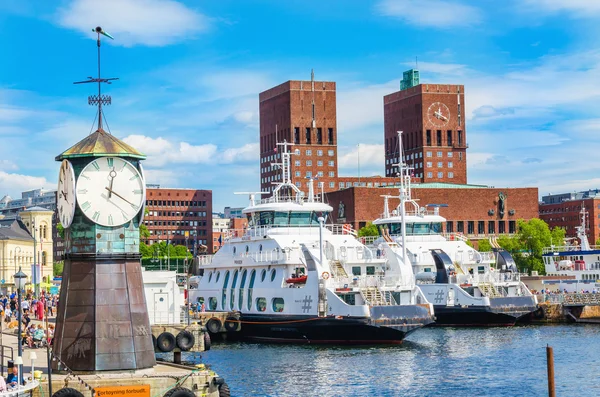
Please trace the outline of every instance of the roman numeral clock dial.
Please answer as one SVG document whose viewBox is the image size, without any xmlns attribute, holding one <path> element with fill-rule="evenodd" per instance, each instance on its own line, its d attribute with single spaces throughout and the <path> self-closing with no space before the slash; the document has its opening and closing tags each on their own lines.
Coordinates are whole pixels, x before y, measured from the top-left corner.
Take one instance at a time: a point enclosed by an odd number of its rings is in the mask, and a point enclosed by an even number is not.
<svg viewBox="0 0 600 397">
<path fill-rule="evenodd" d="M 71 163 L 67 160 L 63 160 L 60 167 L 58 180 L 57 203 L 58 216 L 61 223 L 64 228 L 68 228 L 72 223 L 76 207 L 75 200 L 76 202 L 75 189 L 75 179 L 74 170 Z"/>
<path fill-rule="evenodd" d="M 116 157 L 101 157 L 91 162 L 81 171 L 77 183 L 77 200 L 79 207 L 86 217 L 95 223 L 104 226 L 119 226 L 132 220 L 139 212 L 145 202 L 145 191 L 144 178 L 135 166 L 123 159 Z"/>
</svg>

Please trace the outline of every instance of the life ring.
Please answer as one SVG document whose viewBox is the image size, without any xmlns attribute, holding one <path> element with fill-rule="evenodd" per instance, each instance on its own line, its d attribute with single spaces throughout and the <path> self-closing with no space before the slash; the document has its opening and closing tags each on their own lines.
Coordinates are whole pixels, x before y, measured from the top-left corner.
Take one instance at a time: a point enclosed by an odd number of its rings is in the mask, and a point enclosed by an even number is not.
<svg viewBox="0 0 600 397">
<path fill-rule="evenodd" d="M 330 275 L 329 272 L 326 271 L 321 274 L 323 275 L 321 275 L 324 280 L 325 280 L 329 279 Z"/>
<path fill-rule="evenodd" d="M 170 390 L 166 393 L 165 393 L 164 397 L 195 397 L 195 393 L 189 389 L 182 387 L 177 387 Z"/>
<path fill-rule="evenodd" d="M 64 388 L 57 391 L 57 392 L 52 395 L 52 397 L 83 397 L 83 394 L 77 390 L 73 388 Z"/>
<path fill-rule="evenodd" d="M 177 348 L 178 346 L 181 351 L 188 351 L 193 347 L 195 342 L 195 338 L 193 334 L 187 330 L 183 330 L 177 335 L 176 340 Z"/>
<path fill-rule="evenodd" d="M 162 332 L 157 338 L 157 347 L 160 351 L 165 352 L 169 352 L 173 350 L 175 348 L 176 344 L 176 339 L 174 335 L 172 333 L 168 332 Z"/>
<path fill-rule="evenodd" d="M 207 323 L 206 322 L 206 327 L 209 333 L 216 334 L 221 331 L 222 325 L 221 321 L 217 318 L 212 317 L 214 318 L 209 319 Z"/>
</svg>

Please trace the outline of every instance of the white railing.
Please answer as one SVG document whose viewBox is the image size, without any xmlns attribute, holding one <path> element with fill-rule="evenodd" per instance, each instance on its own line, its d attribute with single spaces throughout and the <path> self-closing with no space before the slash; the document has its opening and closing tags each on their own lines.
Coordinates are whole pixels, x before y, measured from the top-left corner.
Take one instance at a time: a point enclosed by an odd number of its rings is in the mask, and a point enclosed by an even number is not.
<svg viewBox="0 0 600 397">
<path fill-rule="evenodd" d="M 34 379 L 34 380 L 28 382 L 24 385 L 19 385 L 9 389 L 9 390 L 0 393 L 0 397 L 7 397 L 28 396 L 33 393 L 34 389 L 39 388 L 39 381 Z"/>
<path fill-rule="evenodd" d="M 565 252 L 576 251 L 574 252 L 583 250 L 582 249 L 580 245 L 575 245 L 577 246 L 557 246 L 547 247 L 543 248 L 543 253 Z M 590 246 L 590 250 L 600 250 L 600 246 L 596 245 L 592 245 L 594 246 Z"/>
<path fill-rule="evenodd" d="M 480 258 L 482 262 L 487 262 L 494 263 L 496 262 L 496 258 L 494 254 L 494 252 L 479 252 L 481 258 Z"/>
<path fill-rule="evenodd" d="M 335 250 L 335 257 L 327 259 L 336 259 L 345 262 L 367 261 L 370 260 L 377 259 L 377 254 L 372 250 L 364 246 L 351 246 L 347 247 L 341 247 Z"/>
<path fill-rule="evenodd" d="M 382 276 L 350 276 L 348 277 L 338 277 L 331 279 L 327 281 L 327 286 L 333 288 L 381 288 L 384 284 Z"/>
<path fill-rule="evenodd" d="M 488 283 L 495 284 L 513 282 L 519 282 L 520 278 L 519 274 L 514 273 L 510 272 L 505 273 L 497 272 L 489 272 L 482 274 L 470 274 L 462 275 L 464 274 L 459 274 L 455 276 L 451 276 L 451 282 L 459 284 L 472 284 L 476 285 L 480 283 Z"/>
<path fill-rule="evenodd" d="M 225 236 L 225 244 L 230 243 L 232 239 L 238 238 L 244 240 L 248 240 L 259 237 L 260 238 L 270 234 L 277 235 L 300 235 L 319 236 L 319 225 L 297 225 L 281 226 L 266 225 L 262 226 L 257 226 L 245 229 L 230 229 Z M 326 229 L 334 235 L 347 235 L 356 237 L 356 231 L 350 227 L 338 224 L 332 225 L 324 225 L 324 229 Z"/>
</svg>

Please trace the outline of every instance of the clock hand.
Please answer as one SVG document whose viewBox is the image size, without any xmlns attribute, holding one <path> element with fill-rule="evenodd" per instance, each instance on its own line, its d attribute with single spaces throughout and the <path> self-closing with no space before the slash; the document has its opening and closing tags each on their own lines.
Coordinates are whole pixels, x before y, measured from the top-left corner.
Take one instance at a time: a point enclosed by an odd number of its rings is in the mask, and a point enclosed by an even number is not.
<svg viewBox="0 0 600 397">
<path fill-rule="evenodd" d="M 109 175 L 111 179 L 110 180 L 108 191 L 109 189 L 108 197 L 110 198 L 112 193 L 113 181 L 117 174 L 113 167 L 109 174 Z"/>
<path fill-rule="evenodd" d="M 60 192 L 64 198 L 66 202 L 70 204 L 68 200 L 67 195 L 65 192 L 62 191 Z"/>
<path fill-rule="evenodd" d="M 116 196 L 120 198 L 132 206 L 136 206 L 135 205 L 126 199 L 124 197 L 113 191 L 108 187 L 104 188 L 109 191 L 109 194 L 112 193 Z"/>
</svg>

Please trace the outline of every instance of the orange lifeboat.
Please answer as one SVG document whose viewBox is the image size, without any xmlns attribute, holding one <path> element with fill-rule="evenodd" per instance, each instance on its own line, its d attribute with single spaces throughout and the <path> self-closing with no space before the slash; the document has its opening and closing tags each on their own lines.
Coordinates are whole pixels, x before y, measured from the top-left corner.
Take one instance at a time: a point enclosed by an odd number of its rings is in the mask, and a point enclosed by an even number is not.
<svg viewBox="0 0 600 397">
<path fill-rule="evenodd" d="M 307 277 L 306 275 L 302 275 L 297 277 L 293 276 L 287 279 L 286 278 L 286 283 L 293 284 L 302 284 L 306 283 L 307 279 Z"/>
</svg>

